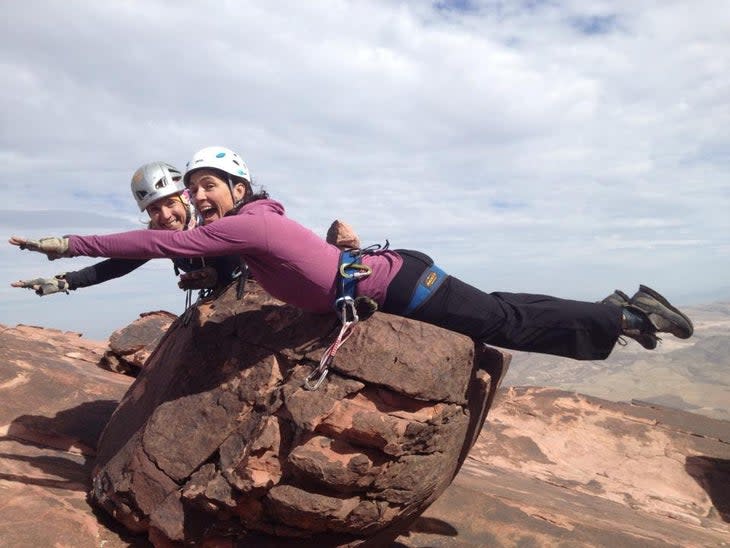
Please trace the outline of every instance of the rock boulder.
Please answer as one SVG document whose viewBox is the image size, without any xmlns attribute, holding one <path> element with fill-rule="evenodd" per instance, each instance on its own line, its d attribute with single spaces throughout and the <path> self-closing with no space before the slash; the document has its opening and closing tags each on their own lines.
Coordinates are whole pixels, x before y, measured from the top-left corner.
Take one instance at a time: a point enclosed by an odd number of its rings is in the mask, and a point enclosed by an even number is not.
<svg viewBox="0 0 730 548">
<path fill-rule="evenodd" d="M 112 333 L 109 339 L 109 345 L 100 364 L 106 369 L 131 376 L 136 376 L 158 344 L 167 330 L 178 317 L 168 311 L 155 311 L 141 314 L 139 318 L 130 324 Z"/>
<path fill-rule="evenodd" d="M 178 320 L 170 327 L 110 420 L 99 443 L 91 498 L 132 531 L 146 531 L 156 545 L 210 541 L 223 538 L 284 544 L 305 541 L 328 545 L 383 545 L 414 520 L 447 488 L 474 443 L 510 357 L 491 348 L 475 348 L 470 339 L 426 324 L 380 313 L 361 323 L 338 352 L 327 380 L 317 391 L 305 390 L 303 383 L 340 327 L 334 316 L 315 316 L 281 303 L 250 282 L 248 292 L 238 300 L 233 287 L 214 300 L 199 305 L 187 326 Z"/>
</svg>

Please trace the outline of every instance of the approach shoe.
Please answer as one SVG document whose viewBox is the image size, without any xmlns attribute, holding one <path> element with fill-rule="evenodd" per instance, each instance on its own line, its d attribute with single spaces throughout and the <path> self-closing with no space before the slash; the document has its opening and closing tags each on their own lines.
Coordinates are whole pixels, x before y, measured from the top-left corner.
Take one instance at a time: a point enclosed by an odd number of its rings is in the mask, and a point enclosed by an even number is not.
<svg viewBox="0 0 730 548">
<path fill-rule="evenodd" d="M 655 349 L 660 339 L 653 333 L 637 330 L 623 331 L 625 335 L 637 341 L 643 348 L 650 350 Z M 623 309 L 630 305 L 630 299 L 628 295 L 620 290 L 616 289 L 612 294 L 602 300 L 601 303 L 617 306 Z M 619 344 L 624 346 L 628 343 L 623 337 L 619 337 Z"/>
<path fill-rule="evenodd" d="M 669 303 L 667 299 L 654 290 L 644 285 L 640 285 L 639 291 L 631 298 L 629 308 L 637 310 L 645 314 L 656 331 L 670 333 L 681 339 L 687 339 L 691 337 L 693 333 L 693 325 L 690 319 L 678 309 Z"/>
<path fill-rule="evenodd" d="M 603 304 L 610 304 L 616 306 L 622 307 L 626 306 L 630 304 L 630 300 L 629 296 L 620 290 L 616 289 L 612 294 L 605 298 L 600 302 Z"/>
</svg>

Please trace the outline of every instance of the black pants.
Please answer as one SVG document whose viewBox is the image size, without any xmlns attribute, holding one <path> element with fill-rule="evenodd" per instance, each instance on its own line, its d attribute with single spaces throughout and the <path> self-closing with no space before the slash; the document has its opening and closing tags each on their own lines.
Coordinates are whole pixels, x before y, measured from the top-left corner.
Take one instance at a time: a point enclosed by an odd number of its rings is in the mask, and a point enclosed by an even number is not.
<svg viewBox="0 0 730 548">
<path fill-rule="evenodd" d="M 619 308 L 611 305 L 562 299 L 545 295 L 496 292 L 488 294 L 449 275 L 442 284 L 422 306 L 411 313 L 409 317 L 466 335 L 477 341 L 513 350 L 551 354 L 582 360 L 604 360 L 610 353 L 621 331 L 621 313 Z M 395 250 L 404 258 L 404 264 L 389 286 L 382 311 L 402 316 L 410 300 L 420 276 L 433 262 L 426 254 L 409 250 Z"/>
</svg>

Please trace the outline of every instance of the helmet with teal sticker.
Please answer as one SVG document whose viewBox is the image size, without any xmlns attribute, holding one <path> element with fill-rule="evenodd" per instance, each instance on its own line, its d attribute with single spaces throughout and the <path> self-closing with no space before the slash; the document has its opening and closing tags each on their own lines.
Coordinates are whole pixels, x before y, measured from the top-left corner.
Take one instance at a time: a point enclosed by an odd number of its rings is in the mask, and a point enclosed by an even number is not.
<svg viewBox="0 0 730 548">
<path fill-rule="evenodd" d="M 202 149 L 195 153 L 192 159 L 187 163 L 184 178 L 184 183 L 186 187 L 189 185 L 189 178 L 192 173 L 200 169 L 206 168 L 219 170 L 229 175 L 245 179 L 250 185 L 251 181 L 250 173 L 246 164 L 238 154 L 228 148 L 216 146 L 210 146 Z"/>
</svg>

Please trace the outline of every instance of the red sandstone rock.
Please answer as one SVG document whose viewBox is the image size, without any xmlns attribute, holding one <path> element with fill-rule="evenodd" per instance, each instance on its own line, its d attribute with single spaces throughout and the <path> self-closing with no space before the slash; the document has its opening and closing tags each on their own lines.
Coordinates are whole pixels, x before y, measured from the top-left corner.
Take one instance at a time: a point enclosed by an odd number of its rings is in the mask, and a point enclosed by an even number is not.
<svg viewBox="0 0 730 548">
<path fill-rule="evenodd" d="M 593 547 L 598 546 L 687 547 L 728 546 L 730 537 L 730 422 L 663 407 L 613 402 L 554 389 L 538 388 L 511 388 L 500 392 L 486 427 L 454 483 L 411 527 L 409 533 L 397 539 L 403 546 L 466 547 L 527 545 Z"/>
<path fill-rule="evenodd" d="M 20 325 L 13 328 L 0 325 L 0 482 L 0 545 L 12 547 L 39 546 L 61 546 L 88 547 L 104 545 L 109 548 L 129 546 L 96 519 L 85 499 L 90 486 L 90 471 L 96 443 L 102 429 L 131 382 L 130 378 L 100 369 L 98 364 L 106 344 L 83 339 L 76 333 Z"/>
<path fill-rule="evenodd" d="M 223 535 L 241 539 L 253 534 L 347 545 L 391 540 L 437 498 L 452 480 L 479 431 L 498 380 L 506 368 L 506 354 L 483 348 L 476 357 L 471 339 L 432 326 L 380 313 L 358 326 L 356 332 L 339 351 L 328 379 L 318 391 L 304 390 L 303 381 L 334 337 L 338 321 L 332 316 L 313 316 L 272 299 L 252 283 L 243 300 L 236 300 L 234 287 L 212 302 L 201 305 L 190 324 L 174 323 L 115 413 L 100 441 L 93 498 L 127 527 L 136 531 L 151 530 L 154 542 L 200 542 Z M 475 361 L 493 372 L 493 384 L 485 371 L 474 368 Z"/>
<path fill-rule="evenodd" d="M 170 326 L 178 317 L 164 310 L 140 314 L 140 318 L 123 328 L 116 331 L 110 336 L 108 349 L 105 353 L 101 363 L 102 367 L 115 372 L 136 376 L 158 344 Z"/>
<path fill-rule="evenodd" d="M 531 388 L 501 391 L 486 428 L 452 485 L 398 538 L 395 546 L 446 548 L 519 545 L 592 547 L 597 546 L 722 546 L 730 544 L 730 423 L 654 405 L 619 403 L 549 389 Z M 60 546 L 117 548 L 149 545 L 144 538 L 131 536 L 103 513 L 93 513 L 85 498 L 96 440 L 103 425 L 133 379 L 98 369 L 97 362 L 107 345 L 82 339 L 78 334 L 25 326 L 0 326 L 0 413 L 3 435 L 0 439 L 0 544 L 10 546 Z M 288 463 L 304 483 L 311 476 L 350 497 L 344 486 L 373 484 L 383 470 L 378 454 L 314 433 L 289 455 Z M 212 463 L 201 466 L 184 497 L 202 504 L 214 499 L 229 507 L 234 504 L 229 483 L 222 480 Z M 256 466 L 271 475 L 278 465 L 269 450 L 270 423 L 257 443 Z M 254 497 L 239 500 L 229 511 L 242 519 L 259 519 L 266 508 Z M 253 546 L 306 546 L 304 539 L 279 537 L 274 543 L 253 532 L 246 535 L 241 544 Z M 205 546 L 234 548 L 222 532 Z M 149 535 L 159 547 L 168 541 L 153 528 Z M 180 507 L 170 504 L 157 512 L 177 512 Z M 364 515 L 379 510 L 376 505 L 361 509 Z M 282 528 L 276 530 L 292 536 L 297 530 Z"/>
</svg>

